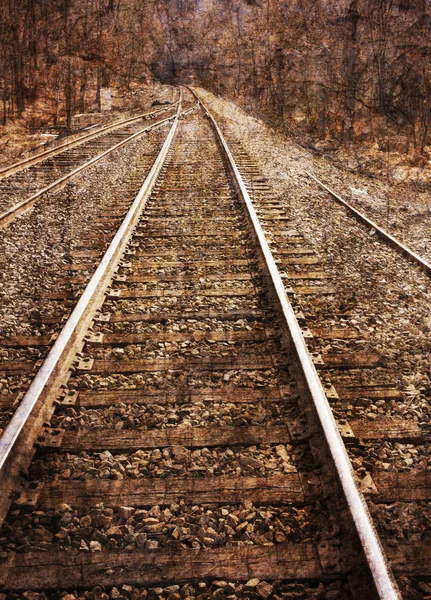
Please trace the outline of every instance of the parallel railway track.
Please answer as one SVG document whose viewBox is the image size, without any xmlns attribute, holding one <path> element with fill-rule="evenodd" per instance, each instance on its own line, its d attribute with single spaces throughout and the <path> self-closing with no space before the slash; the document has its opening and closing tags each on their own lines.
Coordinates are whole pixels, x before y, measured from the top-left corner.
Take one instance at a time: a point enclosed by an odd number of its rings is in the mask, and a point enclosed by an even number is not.
<svg viewBox="0 0 431 600">
<path fill-rule="evenodd" d="M 166 122 L 166 118 L 161 118 L 162 113 L 169 112 L 174 116 L 178 101 L 170 105 L 118 122 L 108 125 L 97 130 L 74 139 L 54 148 L 50 149 L 0 170 L 0 227 L 5 227 L 18 216 L 32 207 L 36 201 L 44 195 L 59 188 L 72 178 L 131 141 Z"/>
<path fill-rule="evenodd" d="M 289 217 L 247 155 L 233 145 L 233 154 L 204 108 L 174 123 L 162 150 L 133 205 L 81 298 L 74 289 L 58 289 L 59 299 L 67 292 L 77 305 L 0 441 L 2 487 L 14 496 L 5 495 L 0 505 L 5 522 L 1 534 L 0 575 L 6 595 L 30 590 L 51 593 L 104 587 L 111 596 L 137 597 L 145 589 L 154 598 L 218 597 L 281 598 L 401 598 L 394 577 L 417 576 L 426 581 L 431 564 L 425 543 L 381 547 L 359 488 L 383 504 L 408 499 L 413 479 L 396 473 L 353 473 L 344 445 L 387 435 L 418 441 L 422 435 L 420 428 L 393 419 L 380 424 L 358 419 L 336 424 L 328 404 L 337 400 L 337 386 L 325 376 L 327 372 L 375 368 L 379 358 L 358 353 L 327 356 L 315 351 L 314 364 L 305 342 L 314 333 L 307 326 L 298 296 L 317 299 L 331 293 L 318 259 L 298 232 L 289 228 Z M 69 268 L 71 277 L 78 277 L 91 257 L 84 246 Z M 313 335 L 323 340 L 336 333 L 319 329 Z M 421 488 L 427 496 L 426 477 L 422 476 Z M 341 337 L 355 333 L 345 327 Z"/>
<path fill-rule="evenodd" d="M 52 346 L 122 221 L 142 184 L 142 179 L 149 171 L 163 144 L 170 122 L 166 121 L 139 145 L 139 139 L 127 146 L 129 159 L 122 170 L 113 169 L 115 175 L 109 179 L 110 189 L 105 192 L 104 181 L 101 188 L 98 173 L 89 173 L 89 182 L 83 189 L 81 184 L 36 204 L 32 212 L 2 234 L 1 245 L 5 258 L 0 275 L 3 316 L 0 320 L 0 330 L 2 353 L 0 372 L 2 379 L 0 399 L 0 430 L 5 427 L 19 405 L 22 396 Z M 25 244 L 28 257 L 13 264 L 15 252 L 10 256 L 8 248 L 16 243 Z M 77 222 L 71 211 L 79 212 L 81 201 L 87 208 L 84 224 Z M 118 153 L 116 158 L 105 159 L 102 172 L 108 172 L 122 156 Z M 186 102 L 180 113 L 185 114 L 189 108 Z M 20 274 L 21 270 L 27 273 L 23 280 Z M 47 249 L 52 243 L 53 247 L 47 254 Z M 49 237 L 44 233 L 49 226 Z M 11 321 L 6 306 L 10 307 Z M 121 177 L 116 181 L 118 171 Z M 92 201 L 99 204 L 92 207 Z"/>
<path fill-rule="evenodd" d="M 379 237 L 411 261 L 419 266 L 429 275 L 431 275 L 431 264 L 426 260 L 381 227 L 374 221 L 370 219 L 362 212 L 355 208 L 352 204 L 348 202 L 337 193 L 326 185 L 311 173 L 306 171 L 307 175 L 312 179 L 332 197 L 344 207 L 362 223 L 369 227 L 376 232 Z"/>
</svg>

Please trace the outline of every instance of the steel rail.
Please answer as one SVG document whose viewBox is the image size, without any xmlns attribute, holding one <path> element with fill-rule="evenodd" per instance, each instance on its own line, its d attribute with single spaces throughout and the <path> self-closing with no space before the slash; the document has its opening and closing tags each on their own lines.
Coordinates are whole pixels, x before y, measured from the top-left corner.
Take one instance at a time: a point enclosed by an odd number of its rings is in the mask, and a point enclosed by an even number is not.
<svg viewBox="0 0 431 600">
<path fill-rule="evenodd" d="M 9 496 L 16 487 L 20 472 L 27 469 L 33 454 L 33 449 L 40 427 L 52 413 L 54 401 L 64 382 L 65 375 L 76 359 L 77 349 L 81 348 L 86 334 L 97 311 L 103 303 L 105 294 L 142 214 L 148 198 L 164 164 L 178 125 L 181 108 L 182 96 L 180 96 L 178 107 L 171 129 L 148 175 L 102 259 L 80 298 L 22 400 L 0 439 L 0 487 L 2 491 L 0 499 L 0 524 L 4 519 L 10 504 Z"/>
<path fill-rule="evenodd" d="M 201 101 L 202 106 L 212 124 L 237 184 L 261 250 L 292 342 L 325 437 L 354 523 L 361 542 L 378 596 L 382 600 L 401 600 L 401 595 L 395 583 L 371 519 L 364 497 L 358 489 L 354 478 L 353 469 L 320 379 L 309 352 L 292 306 L 288 299 L 282 279 L 254 207 L 241 175 L 222 133 L 208 109 Z M 192 90 L 197 98 L 197 94 Z"/>
<path fill-rule="evenodd" d="M 143 113 L 137 116 L 110 124 L 99 129 L 91 132 L 72 140 L 66 142 L 53 148 L 49 149 L 0 169 L 0 180 L 3 179 L 42 161 L 47 158 L 59 154 L 65 150 L 72 148 L 79 145 L 85 141 L 89 141 L 104 135 L 109 132 L 123 127 L 137 120 L 150 118 L 177 106 L 179 101 L 170 105 L 148 113 Z"/>
<path fill-rule="evenodd" d="M 16 204 L 6 211 L 0 214 L 0 227 L 6 227 L 11 221 L 24 212 L 29 209 L 34 202 L 43 195 L 59 187 L 67 181 L 89 167 L 103 159 L 104 157 L 132 141 L 138 137 L 159 127 L 168 122 L 177 118 L 175 114 L 145 128 L 133 134 L 129 137 L 113 146 L 107 150 L 71 171 L 65 175 L 24 200 Z"/>
<path fill-rule="evenodd" d="M 378 225 L 355 208 L 348 202 L 318 179 L 313 174 L 306 170 L 305 171 L 307 175 L 316 182 L 341 204 L 354 214 L 355 217 L 363 223 L 375 230 L 379 237 L 386 241 L 390 246 L 394 248 L 406 257 L 420 266 L 427 274 L 431 275 L 431 263 L 428 262 Z"/>
</svg>

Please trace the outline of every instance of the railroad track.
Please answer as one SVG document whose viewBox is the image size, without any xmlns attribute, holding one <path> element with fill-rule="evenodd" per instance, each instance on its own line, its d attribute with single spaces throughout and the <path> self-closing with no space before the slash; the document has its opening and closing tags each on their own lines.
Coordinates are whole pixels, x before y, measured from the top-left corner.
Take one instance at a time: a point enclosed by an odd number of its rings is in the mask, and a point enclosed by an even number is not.
<svg viewBox="0 0 431 600">
<path fill-rule="evenodd" d="M 337 399 L 335 388 L 326 380 L 325 393 L 304 341 L 309 335 L 296 296 L 325 297 L 325 289 L 307 285 L 318 278 L 315 255 L 304 251 L 300 233 L 290 230 L 287 215 L 247 156 L 236 149 L 236 164 L 219 130 L 203 110 L 193 110 L 185 121 L 175 121 L 151 172 L 63 330 L 1 439 L 2 490 L 14 493 L 9 513 L 10 496 L 5 492 L 0 505 L 5 522 L 1 534 L 0 575 L 5 593 L 36 591 L 102 594 L 102 585 L 111 597 L 138 597 L 145 589 L 152 598 L 222 597 L 275 598 L 399 598 L 399 594 L 358 487 L 387 504 L 411 483 L 400 475 L 376 482 L 367 472 L 356 480 L 326 398 Z M 429 560 L 425 543 L 384 547 L 396 577 L 429 577 Z M 369 434 L 372 424 L 358 420 L 340 428 L 344 440 L 351 444 Z M 317 355 L 314 362 L 321 369 L 373 368 L 364 357 L 349 364 Z M 262 226 L 277 257 L 274 262 Z M 290 282 L 280 277 L 290 270 Z M 246 171 L 245 184 L 239 170 Z"/>
<path fill-rule="evenodd" d="M 304 181 L 312 200 L 293 202 L 288 192 L 276 190 L 247 150 L 254 146 L 238 140 L 236 119 L 223 117 L 222 122 L 234 157 L 262 223 L 285 283 L 285 288 L 305 333 L 308 348 L 315 362 L 359 481 L 371 507 L 374 521 L 389 555 L 393 556 L 394 569 L 401 584 L 403 598 L 423 598 L 429 593 L 429 558 L 418 542 L 425 543 L 429 531 L 427 502 L 430 496 L 428 458 L 430 445 L 429 412 L 430 391 L 429 380 L 429 345 L 426 316 L 429 312 L 429 282 L 426 261 L 421 260 L 382 230 L 378 231 L 361 215 L 350 215 L 351 210 L 334 209 L 333 204 Z M 410 553 L 400 548 L 404 541 L 411 541 L 413 547 Z M 307 207 L 298 210 L 301 202 Z M 414 564 L 420 554 L 421 560 Z"/>
<path fill-rule="evenodd" d="M 163 113 L 168 112 L 174 115 L 178 105 L 178 100 L 173 104 L 108 125 L 97 130 L 74 139 L 54 148 L 50 149 L 0 170 L 0 227 L 5 227 L 15 218 L 32 207 L 37 200 L 47 193 L 58 189 L 75 176 L 104 158 L 111 153 L 144 134 L 162 125 L 167 119 L 161 117 Z"/>
<path fill-rule="evenodd" d="M 145 138 L 144 144 L 137 139 L 113 158 L 106 159 L 97 171 L 90 173 L 84 185 L 80 182 L 46 199 L 2 234 L 0 252 L 4 257 L 0 274 L 1 313 L 0 324 L 1 353 L 0 370 L 2 381 L 0 397 L 0 433 L 11 419 L 31 381 L 49 351 L 104 254 L 142 184 L 142 180 L 150 170 L 162 146 L 170 125 L 168 121 Z M 186 102 L 181 105 L 183 115 L 189 106 Z"/>
</svg>

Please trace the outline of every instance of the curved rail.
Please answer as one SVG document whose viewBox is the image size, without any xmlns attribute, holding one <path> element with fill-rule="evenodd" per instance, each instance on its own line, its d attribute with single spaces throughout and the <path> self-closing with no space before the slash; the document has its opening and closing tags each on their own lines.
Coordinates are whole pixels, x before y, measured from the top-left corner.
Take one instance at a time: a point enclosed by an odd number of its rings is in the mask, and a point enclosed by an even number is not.
<svg viewBox="0 0 431 600">
<path fill-rule="evenodd" d="M 345 497 L 362 546 L 375 587 L 381 600 L 400 600 L 400 596 L 386 560 L 379 540 L 376 533 L 364 498 L 356 485 L 351 464 L 317 371 L 310 355 L 300 327 L 292 307 L 288 299 L 283 282 L 255 210 L 241 175 L 222 133 L 208 109 L 201 101 L 203 107 L 215 131 L 236 180 L 237 186 L 244 203 L 274 289 L 279 303 L 292 348 L 295 353 L 316 412 Z M 192 90 L 197 98 L 197 94 Z"/>
<path fill-rule="evenodd" d="M 39 427 L 49 416 L 55 396 L 61 387 L 64 376 L 71 367 L 76 355 L 76 350 L 82 343 L 96 311 L 102 304 L 109 284 L 144 209 L 148 198 L 164 163 L 176 131 L 180 115 L 181 115 L 181 96 L 171 129 L 148 175 L 96 270 L 33 381 L 0 439 L 0 487 L 2 491 L 0 502 L 0 524 L 5 517 L 10 501 L 9 495 L 14 491 L 20 472 L 25 470 L 30 462 Z"/>
<path fill-rule="evenodd" d="M 42 161 L 49 157 L 59 154 L 65 150 L 72 148 L 79 145 L 85 141 L 89 141 L 114 130 L 125 126 L 140 119 L 146 120 L 177 106 L 180 100 L 175 101 L 177 102 L 148 113 L 143 113 L 131 118 L 116 122 L 89 133 L 37 154 L 0 169 L 0 180 L 12 175 L 32 165 Z"/>
<path fill-rule="evenodd" d="M 168 122 L 177 118 L 177 116 L 173 115 L 155 123 L 133 134 L 124 140 L 116 144 L 107 150 L 71 171 L 59 179 L 50 184 L 24 200 L 16 204 L 6 211 L 0 214 L 0 228 L 5 227 L 14 219 L 19 215 L 28 210 L 35 201 L 44 194 L 57 188 L 73 177 L 102 159 L 109 154 L 132 141 L 138 137 L 159 127 Z"/>
<path fill-rule="evenodd" d="M 431 275 L 431 264 L 383 229 L 355 208 L 338 194 L 332 190 L 317 178 L 313 174 L 306 170 L 306 174 L 325 190 L 341 204 L 354 214 L 355 217 L 363 223 L 375 230 L 378 236 L 384 240 L 391 246 L 413 262 L 417 264 L 429 275 Z"/>
</svg>

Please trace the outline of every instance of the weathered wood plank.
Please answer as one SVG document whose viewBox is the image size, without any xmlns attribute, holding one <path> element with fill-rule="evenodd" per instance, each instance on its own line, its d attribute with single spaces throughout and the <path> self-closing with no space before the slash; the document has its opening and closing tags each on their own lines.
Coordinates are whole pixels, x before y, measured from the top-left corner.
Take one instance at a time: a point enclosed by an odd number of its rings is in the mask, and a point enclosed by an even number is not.
<svg viewBox="0 0 431 600">
<path fill-rule="evenodd" d="M 276 263 L 282 266 L 297 265 L 315 265 L 321 263 L 321 259 L 315 257 L 311 257 L 294 256 L 290 257 L 275 257 Z"/>
<path fill-rule="evenodd" d="M 141 344 L 150 341 L 156 343 L 176 342 L 179 343 L 187 341 L 204 342 L 204 341 L 221 342 L 257 342 L 268 341 L 276 337 L 275 332 L 263 330 L 246 331 L 237 330 L 233 331 L 225 331 L 207 332 L 195 331 L 191 333 L 184 332 L 170 332 L 168 333 L 156 332 L 149 334 L 103 334 L 98 338 L 86 343 L 93 345 L 114 345 L 118 346 L 132 344 Z"/>
<path fill-rule="evenodd" d="M 89 278 L 90 277 L 86 276 L 76 275 L 78 276 L 71 276 L 57 279 L 57 284 L 60 286 L 66 286 L 68 285 L 73 286 L 82 284 L 86 283 L 89 279 Z"/>
<path fill-rule="evenodd" d="M 316 548 L 311 543 L 296 544 L 282 544 L 271 546 L 246 546 L 230 548 L 191 550 L 134 550 L 130 552 L 115 550 L 91 553 L 55 552 L 43 552 L 6 555 L 0 567 L 0 576 L 4 583 L 3 590 L 7 591 L 82 588 L 92 587 L 96 585 L 109 586 L 119 586 L 125 582 L 130 585 L 153 586 L 167 582 L 183 583 L 214 579 L 230 581 L 246 581 L 252 578 L 264 579 L 313 580 L 332 579 L 341 576 L 340 567 L 324 570 L 321 566 Z"/>
<path fill-rule="evenodd" d="M 415 542 L 401 543 L 394 547 L 389 545 L 385 547 L 387 557 L 395 574 L 401 574 L 415 577 L 424 576 L 431 577 L 431 546 L 428 539 L 423 541 Z"/>
<path fill-rule="evenodd" d="M 347 399 L 371 398 L 390 399 L 401 399 L 402 395 L 401 391 L 389 385 L 387 386 L 381 385 L 347 386 L 337 385 L 337 391 L 341 399 Z"/>
<path fill-rule="evenodd" d="M 238 504 L 250 501 L 256 504 L 268 504 L 275 505 L 285 503 L 301 504 L 315 500 L 319 497 L 319 493 L 304 493 L 299 473 L 289 473 L 263 478 L 222 476 L 218 477 L 192 478 L 150 478 L 115 481 L 108 480 L 54 481 L 45 483 L 36 505 L 36 510 L 54 510 L 62 503 L 66 503 L 75 508 L 94 506 L 102 502 L 106 507 L 125 506 L 139 507 L 168 506 L 181 500 L 190 505 L 213 504 L 217 505 L 230 504 Z"/>
<path fill-rule="evenodd" d="M 167 238 L 172 239 L 185 238 L 193 244 L 192 240 L 213 238 L 222 242 L 241 239 L 241 235 L 233 231 L 228 231 L 224 232 L 216 229 L 209 229 L 205 228 L 205 232 L 201 233 L 197 231 L 186 232 L 186 231 L 177 229 L 171 233 L 162 228 L 159 228 L 156 233 L 150 233 L 146 227 L 141 231 L 138 229 L 134 234 L 134 238 L 144 238 L 144 244 L 147 240 L 150 244 L 155 239 L 165 239 Z"/>
<path fill-rule="evenodd" d="M 382 364 L 383 358 L 381 355 L 373 352 L 365 352 L 347 353 L 348 352 L 340 354 L 322 354 L 322 358 L 324 362 L 324 365 L 316 365 L 320 369 L 344 369 L 369 368 L 374 368 Z"/>
<path fill-rule="evenodd" d="M 194 282 L 198 283 L 203 276 L 199 274 L 192 274 L 186 273 L 178 275 L 170 275 L 162 274 L 148 275 L 144 273 L 133 273 L 127 276 L 127 283 L 161 283 L 165 282 L 182 283 L 180 282 L 189 283 Z M 212 275 L 204 275 L 205 282 L 220 282 L 251 281 L 252 275 L 248 272 L 243 273 L 232 273 Z"/>
<path fill-rule="evenodd" d="M 198 226 L 202 226 L 202 222 L 201 219 L 188 216 L 187 217 L 178 219 L 176 216 L 171 217 L 165 216 L 158 217 L 152 216 L 148 216 L 144 215 L 140 222 L 140 228 L 144 227 L 147 224 L 151 225 L 155 223 L 159 223 L 162 225 L 167 224 L 167 225 L 171 224 L 176 228 L 183 224 L 194 224 Z M 237 219 L 236 215 L 228 216 L 216 216 L 212 215 L 211 221 L 223 224 L 224 223 L 236 223 Z M 177 186 L 174 191 L 178 191 Z M 163 189 L 166 191 L 166 188 Z"/>
<path fill-rule="evenodd" d="M 377 489 L 377 493 L 370 494 L 370 499 L 375 503 L 409 502 L 424 501 L 431 501 L 431 470 L 411 470 L 407 472 L 391 471 L 372 471 L 372 479 Z"/>
<path fill-rule="evenodd" d="M 294 255 L 300 256 L 315 255 L 314 250 L 308 248 L 296 247 L 283 247 L 277 251 L 273 253 L 275 258 Z"/>
<path fill-rule="evenodd" d="M 65 264 L 61 265 L 61 270 L 64 271 L 76 272 L 83 271 L 94 271 L 97 266 L 97 261 L 95 261 L 91 263 L 87 262 L 76 263 L 70 264 Z"/>
<path fill-rule="evenodd" d="M 241 310 L 225 312 L 211 310 L 194 312 L 189 314 L 183 311 L 173 311 L 171 312 L 149 313 L 131 313 L 133 314 L 119 312 L 113 313 L 110 320 L 112 322 L 140 322 L 157 323 L 165 321 L 169 319 L 192 319 L 196 320 L 209 319 L 214 319 L 222 321 L 235 321 L 240 320 L 253 321 L 263 319 L 265 316 L 263 312 L 259 310 Z"/>
<path fill-rule="evenodd" d="M 356 329 L 352 328 L 322 328 L 310 326 L 311 331 L 316 338 L 329 339 L 356 339 L 361 337 Z"/>
<path fill-rule="evenodd" d="M 56 325 L 61 323 L 65 323 L 67 319 L 67 315 L 41 315 L 41 316 L 37 318 L 32 321 L 33 323 L 42 324 L 49 326 Z"/>
<path fill-rule="evenodd" d="M 277 231 L 272 234 L 273 236 L 290 237 L 299 237 L 303 240 L 303 234 L 302 234 L 298 231 L 292 228 L 288 228 L 290 229 L 281 229 Z"/>
<path fill-rule="evenodd" d="M 148 243 L 141 242 L 140 246 L 132 249 L 136 256 L 143 256 L 147 255 L 156 256 L 160 256 L 159 252 L 169 252 L 179 255 L 186 253 L 188 254 L 191 249 L 194 252 L 200 252 L 201 256 L 208 254 L 212 255 L 220 249 L 220 245 L 227 246 L 234 248 L 242 248 L 241 241 L 237 238 L 215 241 L 214 239 L 191 241 L 190 238 L 182 243 L 176 240 L 172 241 L 162 240 L 155 243 L 152 238 Z"/>
<path fill-rule="evenodd" d="M 220 446 L 256 445 L 264 443 L 287 443 L 291 440 L 287 426 L 273 427 L 260 426 L 238 427 L 223 427 L 210 428 L 176 427 L 156 430 L 140 429 L 126 430 L 104 429 L 91 431 L 85 430 L 74 431 L 66 430 L 63 435 L 60 450 L 64 452 L 69 451 L 79 452 L 83 450 L 91 450 L 95 451 L 106 450 L 116 451 L 160 448 L 180 445 L 189 448 L 215 447 Z M 46 448 L 50 447 L 50 442 L 48 438 Z M 58 450 L 58 446 L 53 446 Z"/>
<path fill-rule="evenodd" d="M 177 401 L 186 402 L 208 401 L 216 402 L 245 403 L 256 403 L 260 401 L 280 401 L 281 395 L 285 401 L 289 399 L 291 390 L 285 386 L 281 390 L 277 388 L 262 388 L 258 389 L 240 388 L 227 388 L 223 389 L 203 388 L 198 390 L 178 391 L 169 389 L 164 392 L 150 393 L 143 390 L 124 390 L 93 392 L 79 392 L 76 402 L 77 406 L 90 407 L 94 408 L 113 405 L 119 402 L 127 404 L 164 404 Z"/>
<path fill-rule="evenodd" d="M 220 246 L 216 249 L 205 252 L 202 248 L 194 248 L 190 245 L 186 250 L 182 250 L 177 247 L 158 249 L 138 249 L 134 250 L 133 254 L 128 254 L 128 258 L 138 261 L 143 257 L 151 258 L 153 256 L 166 258 L 171 257 L 175 258 L 179 257 L 183 260 L 196 260 L 196 257 L 204 259 L 206 255 L 212 260 L 226 260 L 226 259 L 238 256 L 238 251 L 242 249 L 245 255 L 246 253 L 243 246 L 236 247 L 234 245 L 228 249 L 224 249 Z"/>
<path fill-rule="evenodd" d="M 296 280 L 306 280 L 323 279 L 327 279 L 332 278 L 332 276 L 322 271 L 302 271 L 300 272 L 289 272 L 287 275 L 287 279 Z"/>
<path fill-rule="evenodd" d="M 257 297 L 257 291 L 255 287 L 247 288 L 219 288 L 214 290 L 208 289 L 183 289 L 179 290 L 157 289 L 153 290 L 133 289 L 121 289 L 107 292 L 107 296 L 124 299 L 154 298 L 171 297 L 183 298 L 183 299 L 199 297 L 245 297 L 249 296 L 253 297 Z"/>
<path fill-rule="evenodd" d="M 74 291 L 70 291 L 70 289 L 63 289 L 65 290 L 57 289 L 56 291 L 44 293 L 41 294 L 40 297 L 45 300 L 65 300 L 63 299 L 72 300 L 76 299 L 82 294 L 82 290 L 78 289 Z"/>
<path fill-rule="evenodd" d="M 423 439 L 425 434 L 420 428 L 417 422 L 413 420 L 408 420 L 396 417 L 384 417 L 373 420 L 364 419 L 354 420 L 349 420 L 348 423 L 355 437 L 360 439 L 411 441 Z"/>
<path fill-rule="evenodd" d="M 81 251 L 83 252 L 89 249 L 92 250 L 97 250 L 102 251 L 106 247 L 107 243 L 105 240 L 99 240 L 96 238 L 93 240 L 89 240 L 85 243 L 82 243 L 86 241 L 81 237 L 73 247 L 73 251 Z"/>
<path fill-rule="evenodd" d="M 17 361 L 14 360 L 10 361 L 0 361 L 0 375 L 25 374 L 31 373 L 35 367 L 35 362 Z"/>
<path fill-rule="evenodd" d="M 48 345 L 50 343 L 51 337 L 50 335 L 32 336 L 17 335 L 15 336 L 11 336 L 0 338 L 0 347 L 39 347 Z"/>
<path fill-rule="evenodd" d="M 231 259 L 223 260 L 189 260 L 185 259 L 182 261 L 158 261 L 156 260 L 140 261 L 132 267 L 136 269 L 155 268 L 168 268 L 183 267 L 204 269 L 210 267 L 216 267 L 218 268 L 235 266 L 236 267 L 245 267 L 249 265 L 251 261 L 242 259 L 230 260 Z"/>
<path fill-rule="evenodd" d="M 87 248 L 89 249 L 79 250 L 71 250 L 68 255 L 72 258 L 99 258 L 101 257 L 103 253 L 99 249 L 95 249 Z"/>
<path fill-rule="evenodd" d="M 113 236 L 113 234 L 109 232 L 103 232 L 99 231 L 93 231 L 90 233 L 83 233 L 80 237 L 80 241 L 87 240 L 89 244 L 102 243 L 110 240 Z"/>
<path fill-rule="evenodd" d="M 186 221 L 190 218 L 190 212 L 182 210 L 168 209 L 166 210 L 149 210 L 145 212 L 146 216 L 150 216 L 151 218 L 164 219 L 168 218 L 172 219 L 177 218 Z M 206 219 L 210 221 L 214 214 L 214 210 L 208 205 L 202 204 L 193 211 L 193 216 L 195 219 L 198 218 Z M 233 214 L 225 203 L 224 208 L 225 213 Z"/>
<path fill-rule="evenodd" d="M 316 285 L 312 286 L 294 285 L 294 290 L 296 294 L 301 295 L 312 295 L 316 294 L 321 295 L 331 295 L 337 292 L 333 286 L 322 286 Z"/>
<path fill-rule="evenodd" d="M 7 393 L 9 394 L 1 394 L 0 397 L 0 409 L 6 409 L 11 407 L 14 403 L 17 397 L 17 393 L 13 394 Z"/>
<path fill-rule="evenodd" d="M 281 222 L 287 222 L 292 220 L 292 218 L 287 216 L 277 215 L 268 215 L 260 219 L 264 222 L 274 222 L 272 221 Z M 269 188 L 262 188 L 265 190 L 269 190 Z"/>
<path fill-rule="evenodd" d="M 95 360 L 91 368 L 91 373 L 130 373 L 184 370 L 197 370 L 208 371 L 237 369 L 250 370 L 268 369 L 273 368 L 276 364 L 272 356 L 260 354 L 251 356 L 206 357 L 195 359 L 172 359 L 132 360 L 111 361 L 107 360 Z M 82 370 L 77 366 L 77 371 Z"/>
</svg>

